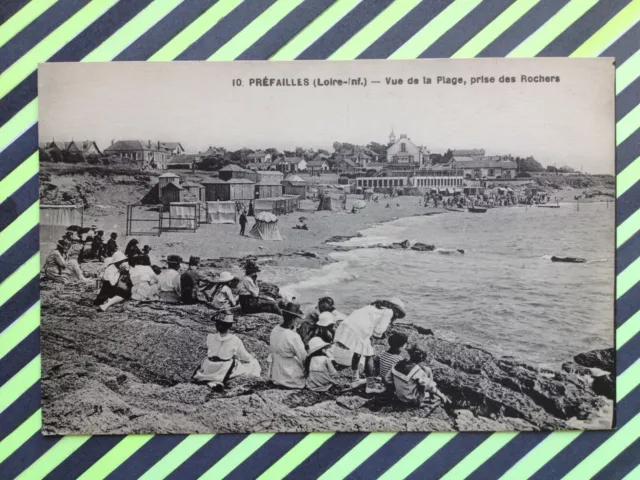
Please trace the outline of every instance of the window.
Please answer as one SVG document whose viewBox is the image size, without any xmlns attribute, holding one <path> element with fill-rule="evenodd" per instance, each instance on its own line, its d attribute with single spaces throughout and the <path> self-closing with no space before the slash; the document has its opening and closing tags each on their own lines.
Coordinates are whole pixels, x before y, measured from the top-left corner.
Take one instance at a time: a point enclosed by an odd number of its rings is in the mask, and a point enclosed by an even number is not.
<svg viewBox="0 0 640 480">
<path fill-rule="evenodd" d="M 491 177 L 495 175 L 494 169 L 489 169 L 488 174 L 488 176 L 492 176 Z"/>
<path fill-rule="evenodd" d="M 402 142 L 400 146 L 401 148 L 401 152 L 406 152 L 406 143 Z"/>
<path fill-rule="evenodd" d="M 409 155 L 409 162 L 412 163 L 413 163 L 414 157 L 413 155 Z"/>
</svg>

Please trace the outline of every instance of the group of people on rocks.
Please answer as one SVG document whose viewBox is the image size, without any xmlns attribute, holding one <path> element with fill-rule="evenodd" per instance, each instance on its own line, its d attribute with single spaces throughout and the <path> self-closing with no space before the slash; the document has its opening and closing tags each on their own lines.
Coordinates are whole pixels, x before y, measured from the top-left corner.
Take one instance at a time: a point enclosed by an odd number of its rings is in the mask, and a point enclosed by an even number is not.
<svg viewBox="0 0 640 480">
<path fill-rule="evenodd" d="M 170 254 L 167 258 L 167 267 L 163 269 L 156 265 L 152 265 L 149 256 L 139 250 L 137 240 L 133 239 L 128 244 L 125 252 L 117 251 L 105 261 L 105 269 L 102 275 L 102 283 L 100 291 L 94 303 L 100 310 L 105 311 L 111 306 L 129 299 L 140 301 L 157 301 L 165 303 L 190 305 L 203 304 L 220 314 L 233 313 L 240 310 L 244 314 L 266 312 L 279 313 L 280 309 L 275 299 L 262 293 L 256 282 L 260 268 L 253 262 L 248 262 L 245 269 L 245 274 L 238 282 L 236 296 L 230 288 L 236 279 L 230 272 L 222 272 L 215 281 L 206 280 L 199 274 L 200 258 L 195 256 L 189 258 L 186 269 L 182 270 L 183 260 L 180 255 Z"/>
<path fill-rule="evenodd" d="M 267 378 L 276 385 L 290 389 L 308 389 L 313 391 L 324 392 L 339 388 L 350 389 L 365 386 L 366 394 L 388 394 L 394 392 L 398 401 L 418 407 L 431 402 L 437 397 L 445 403 L 450 401 L 437 387 L 430 369 L 425 365 L 426 353 L 416 345 L 404 350 L 408 337 L 398 331 L 387 334 L 389 349 L 377 355 L 371 340 L 382 338 L 394 321 L 405 316 L 404 302 L 397 298 L 378 300 L 347 315 L 336 310 L 332 297 L 319 298 L 317 306 L 305 315 L 296 301 L 283 302 L 280 312 L 283 321 L 274 327 L 270 334 Z M 235 323 L 234 315 L 214 316 L 216 332 L 207 336 L 207 355 L 196 369 L 193 377 L 195 381 L 206 383 L 213 388 L 223 388 L 227 380 L 240 376 L 261 376 L 262 370 L 256 359 L 247 349 L 241 339 L 230 331 Z M 338 370 L 347 367 L 351 368 L 350 382 L 340 386 Z M 363 360 L 365 378 L 360 378 L 360 361 Z"/>
<path fill-rule="evenodd" d="M 282 316 L 282 322 L 273 328 L 269 337 L 268 380 L 284 388 L 328 391 L 334 388 L 356 388 L 364 385 L 367 395 L 394 392 L 399 401 L 413 405 L 421 405 L 435 397 L 449 401 L 437 388 L 430 369 L 423 365 L 427 354 L 416 346 L 403 351 L 408 337 L 395 331 L 388 334 L 389 350 L 377 356 L 371 340 L 383 338 L 392 324 L 406 315 L 404 303 L 398 298 L 376 300 L 346 316 L 337 310 L 331 297 L 322 297 L 314 309 L 304 314 L 295 299 L 284 302 L 263 293 L 257 281 L 259 267 L 253 260 L 246 263 L 244 276 L 238 281 L 230 272 L 221 272 L 213 282 L 202 278 L 199 272 L 200 258 L 193 256 L 189 258 L 187 269 L 181 271 L 182 257 L 173 254 L 168 256 L 166 269 L 152 264 L 148 249 L 140 250 L 138 240 L 134 239 L 127 244 L 124 252 L 118 249 L 104 261 L 105 267 L 101 275 L 101 285 L 94 304 L 103 312 L 115 305 L 128 300 L 162 302 L 176 304 L 205 304 L 215 312 L 212 318 L 217 332 L 206 336 L 207 354 L 193 374 L 194 381 L 203 382 L 215 388 L 223 388 L 228 379 L 244 375 L 260 376 L 262 372 L 259 362 L 245 347 L 241 339 L 230 332 L 241 314 L 272 313 Z M 45 263 L 45 278 L 65 282 L 76 279 L 86 281 L 77 260 L 69 259 L 70 241 L 62 238 Z M 350 382 L 340 386 L 337 370 L 351 367 Z M 360 364 L 364 366 L 364 378 L 360 377 Z"/>
</svg>

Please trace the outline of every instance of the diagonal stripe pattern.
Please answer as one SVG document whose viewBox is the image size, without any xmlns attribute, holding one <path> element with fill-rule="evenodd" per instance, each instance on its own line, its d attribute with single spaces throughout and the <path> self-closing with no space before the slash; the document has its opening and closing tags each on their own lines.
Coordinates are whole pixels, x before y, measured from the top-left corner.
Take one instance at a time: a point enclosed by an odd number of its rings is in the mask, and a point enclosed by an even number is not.
<svg viewBox="0 0 640 480">
<path fill-rule="evenodd" d="M 271 60 L 294 60 L 317 41 L 331 42 L 326 33 L 339 22 L 351 32 L 348 38 L 330 49 L 334 59 L 355 59 L 421 3 L 413 0 L 395 0 L 377 11 L 364 27 L 350 28 L 357 8 L 372 8 L 362 0 L 336 0 L 272 55 Z M 45 38 L 23 46 L 24 54 L 0 75 L 0 100 L 24 83 L 40 62 L 47 60 L 117 4 L 117 0 L 92 0 L 71 16 L 53 27 Z M 620 6 L 575 47 L 565 53 L 572 57 L 588 57 L 616 51 L 616 43 L 640 45 L 636 25 L 640 19 L 640 0 L 612 2 Z M 180 0 L 153 0 L 102 43 L 94 45 L 89 54 L 75 61 L 109 61 L 121 54 L 162 19 L 177 16 Z M 591 449 L 579 463 L 564 470 L 569 478 L 589 478 L 613 464 L 622 452 L 636 440 L 639 420 L 637 410 L 618 417 L 618 430 L 593 437 Z M 547 18 L 535 17 L 539 24 L 532 35 L 510 47 L 508 57 L 529 57 L 538 55 L 553 42 L 560 42 L 563 33 L 601 3 L 596 0 L 567 0 Z M 389 58 L 416 58 L 442 40 L 443 35 L 465 18 L 471 19 L 481 0 L 453 0 L 414 34 L 409 33 Z M 281 25 L 304 0 L 278 0 L 259 12 L 218 49 L 208 53 L 208 60 L 234 60 L 277 25 Z M 570 461 L 565 454 L 576 440 L 589 438 L 591 433 L 557 432 L 550 434 L 497 475 L 506 478 L 531 478 L 548 464 L 561 465 Z M 243 4 L 242 0 L 218 0 L 147 58 L 137 60 L 172 61 Z M 549 0 L 514 0 L 497 17 L 476 26 L 477 33 L 452 55 L 461 58 L 475 57 L 500 39 L 517 23 L 525 23 L 538 4 Z M 328 464 L 315 466 L 314 477 L 343 478 L 367 465 L 367 459 L 391 449 L 393 434 L 369 434 L 351 448 L 341 452 Z M 636 97 L 634 105 L 624 105 L 625 114 L 617 124 L 617 145 L 626 147 L 635 140 L 632 157 L 616 177 L 618 198 L 633 196 L 640 176 L 638 134 L 640 110 Z M 468 478 L 490 459 L 499 458 L 505 446 L 517 446 L 523 436 L 537 434 L 494 433 L 468 452 L 458 452 L 460 460 L 444 478 Z M 340 434 L 309 434 L 267 468 L 260 478 L 282 478 L 306 466 Z M 461 433 L 428 434 L 384 473 L 385 478 L 405 478 L 413 474 L 433 456 L 456 445 L 451 440 Z M 76 453 L 90 437 L 74 435 L 37 447 L 42 450 L 22 470 L 19 478 L 43 478 Z M 136 462 L 145 445 L 154 445 L 154 436 L 126 436 L 84 471 L 83 478 L 104 478 L 126 462 Z M 266 443 L 278 441 L 278 436 L 252 433 L 224 455 L 203 474 L 204 478 L 221 478 L 240 471 Z M 40 307 L 37 296 L 26 303 L 0 333 L 0 359 L 29 340 L 38 326 Z M 41 410 L 27 411 L 15 430 L 0 439 L 0 475 L 17 456 L 26 454 L 41 425 Z M 145 472 L 145 478 L 165 478 L 209 445 L 213 435 L 189 435 Z M 32 391 L 40 376 L 40 357 L 36 356 L 0 387 L 0 414 Z M 0 26 L 0 50 L 39 17 L 45 17 L 55 1 L 28 2 Z M 0 154 L 37 123 L 37 93 L 31 90 L 31 100 L 0 128 Z M 35 254 L 0 284 L 0 308 L 16 301 L 39 272 L 39 255 Z M 0 179 L 0 201 L 5 201 L 38 173 L 37 147 L 35 143 L 15 168 Z M 0 234 L 0 256 L 11 248 L 38 224 L 37 201 L 10 222 Z M 625 55 L 616 72 L 616 94 L 632 88 L 640 74 L 640 50 Z M 626 371 L 617 373 L 617 403 L 636 393 L 640 374 L 639 351 L 635 351 Z M 618 276 L 618 302 L 634 302 L 626 297 L 640 281 L 640 261 L 632 257 Z M 632 345 L 640 329 L 640 304 L 617 328 L 617 349 Z M 617 247 L 621 247 L 640 230 L 640 213 L 636 212 L 617 226 Z M 554 44 L 554 51 L 563 46 Z"/>
</svg>

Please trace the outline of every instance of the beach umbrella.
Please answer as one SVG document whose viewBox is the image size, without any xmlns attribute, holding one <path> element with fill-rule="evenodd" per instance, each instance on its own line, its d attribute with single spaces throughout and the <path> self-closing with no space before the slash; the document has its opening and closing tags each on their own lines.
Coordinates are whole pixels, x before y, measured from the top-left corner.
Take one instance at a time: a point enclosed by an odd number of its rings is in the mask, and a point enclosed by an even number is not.
<svg viewBox="0 0 640 480">
<path fill-rule="evenodd" d="M 366 207 L 367 203 L 366 201 L 362 200 L 356 200 L 358 201 L 354 202 L 353 207 L 357 209 L 362 209 Z"/>
</svg>

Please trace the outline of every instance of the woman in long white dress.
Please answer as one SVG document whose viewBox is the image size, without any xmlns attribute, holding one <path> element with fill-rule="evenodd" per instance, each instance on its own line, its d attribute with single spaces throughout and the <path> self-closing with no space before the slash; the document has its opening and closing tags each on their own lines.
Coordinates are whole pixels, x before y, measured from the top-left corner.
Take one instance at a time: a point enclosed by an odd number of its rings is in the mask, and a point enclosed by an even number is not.
<svg viewBox="0 0 640 480">
<path fill-rule="evenodd" d="M 366 383 L 366 393 L 381 393 L 385 391 L 384 387 L 377 384 L 374 376 L 373 359 L 375 352 L 370 337 L 381 338 L 389 326 L 395 319 L 403 318 L 406 314 L 403 302 L 396 297 L 386 300 L 378 300 L 366 306 L 355 311 L 346 318 L 338 327 L 333 341 L 340 346 L 353 352 L 352 365 L 353 387 Z M 365 372 L 366 380 L 360 380 L 358 369 L 361 356 L 365 356 Z"/>
<path fill-rule="evenodd" d="M 235 321 L 233 315 L 227 315 L 215 320 L 217 333 L 207 335 L 207 345 L 208 351 L 207 356 L 193 375 L 196 381 L 205 382 L 211 387 L 222 386 L 229 379 L 244 375 L 260 377 L 261 368 L 258 362 L 246 349 L 241 339 L 229 331 Z"/>
<path fill-rule="evenodd" d="M 159 295 L 159 288 L 158 277 L 151 267 L 148 257 L 142 256 L 136 256 L 129 260 L 134 264 L 130 271 L 130 277 L 132 285 L 131 296 L 131 300 L 145 301 L 158 299 Z"/>
<path fill-rule="evenodd" d="M 282 324 L 275 327 L 270 335 L 270 378 L 275 384 L 294 389 L 300 389 L 305 387 L 304 363 L 307 355 L 305 347 L 299 334 L 293 330 L 296 319 L 302 317 L 302 312 L 299 305 L 289 302 L 282 311 L 283 320 Z"/>
</svg>

